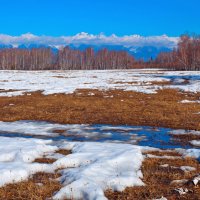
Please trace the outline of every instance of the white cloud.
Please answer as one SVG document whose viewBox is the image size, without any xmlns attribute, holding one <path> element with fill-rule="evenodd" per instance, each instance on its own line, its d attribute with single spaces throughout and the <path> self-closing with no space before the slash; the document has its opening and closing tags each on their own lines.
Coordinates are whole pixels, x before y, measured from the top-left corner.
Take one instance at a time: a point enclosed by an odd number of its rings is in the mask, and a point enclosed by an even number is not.
<svg viewBox="0 0 200 200">
<path fill-rule="evenodd" d="M 172 48 L 176 46 L 178 41 L 178 37 L 170 37 L 166 35 L 156 36 L 150 36 L 146 37 L 138 35 L 133 35 L 117 36 L 114 34 L 107 36 L 101 33 L 101 34 L 96 35 L 90 34 L 83 32 L 82 32 L 72 36 L 62 36 L 58 37 L 46 36 L 44 35 L 40 36 L 34 35 L 30 33 L 23 34 L 20 36 L 13 36 L 2 34 L 0 34 L 0 44 L 3 44 L 17 46 L 22 44 L 26 45 L 30 44 L 47 45 L 59 47 L 61 46 L 65 46 L 71 44 L 78 45 L 82 44 L 91 45 L 121 45 L 127 47 L 141 47 L 146 46 L 165 47 Z"/>
</svg>

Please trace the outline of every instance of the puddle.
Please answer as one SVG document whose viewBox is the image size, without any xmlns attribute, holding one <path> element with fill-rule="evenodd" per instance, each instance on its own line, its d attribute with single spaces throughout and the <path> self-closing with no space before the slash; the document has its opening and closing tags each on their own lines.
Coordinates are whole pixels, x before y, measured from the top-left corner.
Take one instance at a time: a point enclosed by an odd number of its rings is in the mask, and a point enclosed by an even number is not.
<svg viewBox="0 0 200 200">
<path fill-rule="evenodd" d="M 175 85 L 181 85 L 179 86 L 183 85 L 187 85 L 190 81 L 200 81 L 200 75 L 183 75 L 179 76 L 173 75 L 163 75 L 165 76 L 161 76 L 159 77 L 170 79 L 171 82 Z"/>
<path fill-rule="evenodd" d="M 175 129 L 163 128 L 159 128 L 144 126 L 123 126 L 101 125 L 77 125 L 79 124 L 69 125 L 55 124 L 46 122 L 36 121 L 18 121 L 16 122 L 0 122 L 0 136 L 9 137 L 39 138 L 42 139 L 51 139 L 55 141 L 65 140 L 72 141 L 83 141 L 104 142 L 125 143 L 136 144 L 142 146 L 147 146 L 164 149 L 183 148 L 194 148 L 191 144 L 184 144 L 174 139 L 169 133 Z"/>
</svg>

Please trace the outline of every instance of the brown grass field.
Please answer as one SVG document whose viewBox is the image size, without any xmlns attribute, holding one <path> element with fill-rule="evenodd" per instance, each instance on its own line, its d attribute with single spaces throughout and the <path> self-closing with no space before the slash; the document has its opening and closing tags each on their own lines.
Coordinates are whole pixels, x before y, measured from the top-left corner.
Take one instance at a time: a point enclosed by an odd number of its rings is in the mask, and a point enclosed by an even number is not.
<svg viewBox="0 0 200 200">
<path fill-rule="evenodd" d="M 200 103 L 180 103 L 180 101 L 185 99 L 190 100 L 196 100 L 200 98 L 200 94 L 187 93 L 183 93 L 170 89 L 166 89 L 164 90 L 159 90 L 157 94 L 148 94 L 133 92 L 116 90 L 110 91 L 86 90 L 79 90 L 72 94 L 65 94 L 43 95 L 39 92 L 33 93 L 31 95 L 27 95 L 14 97 L 0 97 L 0 121 L 32 120 L 40 120 L 70 124 L 112 124 L 119 125 L 123 124 L 134 125 L 146 125 L 158 127 L 165 127 L 200 130 L 200 116 L 196 113 L 200 112 Z M 94 92 L 94 95 L 89 95 Z M 10 104 L 15 104 L 11 106 Z"/>
<path fill-rule="evenodd" d="M 200 115 L 196 113 L 200 112 L 200 104 L 196 103 L 180 103 L 180 101 L 185 99 L 190 100 L 196 100 L 200 98 L 200 94 L 186 93 L 182 93 L 176 90 L 168 89 L 163 90 L 159 90 L 157 94 L 147 94 L 128 91 L 115 90 L 111 91 L 85 90 L 78 90 L 72 94 L 55 94 L 46 96 L 38 92 L 32 93 L 28 95 L 13 97 L 0 97 L 0 121 L 33 120 L 41 120 L 69 124 L 109 124 L 120 125 L 124 124 L 133 125 L 145 125 L 157 127 L 163 127 L 200 130 Z M 179 195 L 173 190 L 180 185 L 170 185 L 171 181 L 179 179 L 191 179 L 200 172 L 200 164 L 193 158 L 171 160 L 169 159 L 148 158 L 143 162 L 142 171 L 144 176 L 143 180 L 146 185 L 143 187 L 136 187 L 128 188 L 121 193 L 118 192 L 106 191 L 106 197 L 113 200 L 117 199 L 142 200 L 157 198 L 164 196 L 171 200 L 179 199 L 196 200 L 200 199 L 200 187 L 195 187 L 192 185 L 181 185 L 180 187 L 186 187 L 190 190 L 186 195 L 182 196 Z M 59 173 L 53 174 L 37 173 L 27 181 L 23 181 L 19 183 L 10 184 L 0 188 L 0 200 L 22 200 L 20 199 L 42 200 L 50 197 L 61 188 L 61 184 L 54 179 L 59 177 Z M 160 167 L 161 164 L 167 164 L 174 166 L 188 165 L 196 168 L 197 170 L 187 173 L 177 169 L 175 170 L 170 167 L 164 168 Z M 200 139 L 195 136 L 174 136 L 174 138 L 186 143 L 192 139 Z M 166 152 L 162 153 L 158 152 L 148 152 L 155 155 L 164 155 L 181 156 L 175 152 Z M 55 161 L 54 159 L 38 158 L 33 162 L 50 163 Z M 61 150 L 57 153 L 68 155 L 71 151 Z M 94 93 L 94 95 L 89 94 Z"/>
</svg>

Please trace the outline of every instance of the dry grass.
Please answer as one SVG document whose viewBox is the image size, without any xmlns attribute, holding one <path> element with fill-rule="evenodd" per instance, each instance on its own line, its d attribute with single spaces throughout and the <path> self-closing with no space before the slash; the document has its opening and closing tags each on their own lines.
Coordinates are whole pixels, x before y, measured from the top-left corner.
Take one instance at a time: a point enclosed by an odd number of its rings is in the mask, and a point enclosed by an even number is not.
<svg viewBox="0 0 200 200">
<path fill-rule="evenodd" d="M 58 78 L 66 78 L 68 77 L 60 76 L 53 76 L 51 77 Z"/>
<path fill-rule="evenodd" d="M 51 164 L 55 162 L 56 160 L 57 159 L 49 158 L 41 157 L 43 158 L 38 158 L 34 160 L 34 162 L 41 163 Z"/>
<path fill-rule="evenodd" d="M 9 184 L 1 188 L 0 189 L 0 200 L 44 200 L 53 196 L 54 192 L 55 192 L 61 189 L 61 185 L 58 181 L 54 180 L 60 176 L 59 174 L 39 173 L 37 173 L 31 178 L 27 181 L 23 181 L 18 183 L 13 184 Z"/>
<path fill-rule="evenodd" d="M 192 145 L 190 142 L 190 141 L 195 140 L 200 140 L 200 135 L 188 134 L 179 135 L 171 134 L 172 137 L 177 141 L 184 145 L 188 145 L 188 144 Z"/>
<path fill-rule="evenodd" d="M 117 192 L 107 191 L 106 196 L 111 200 L 129 200 L 127 199 L 134 200 L 147 200 L 155 198 L 160 198 L 164 196 L 169 200 L 183 199 L 192 200 L 200 200 L 200 187 L 195 187 L 192 185 L 185 184 L 179 185 L 170 184 L 172 180 L 188 179 L 192 179 L 195 175 L 199 173 L 200 169 L 200 164 L 195 160 L 191 158 L 173 160 L 169 159 L 147 158 L 143 163 L 142 170 L 144 178 L 143 179 L 145 186 L 139 187 L 130 187 L 126 189 L 122 193 Z M 184 172 L 180 169 L 175 169 L 171 167 L 170 166 L 176 166 L 174 167 L 187 166 L 191 166 L 197 169 L 194 171 L 188 172 Z M 180 187 L 188 188 L 189 192 L 185 195 L 181 196 L 173 190 Z M 156 155 L 171 155 L 169 156 L 179 155 L 175 152 L 147 152 Z M 167 164 L 171 165 L 165 168 L 159 165 Z"/>
<path fill-rule="evenodd" d="M 156 85 L 154 86 L 158 85 L 159 86 L 172 85 L 172 82 L 170 81 L 153 81 L 152 80 L 151 85 Z"/>
<path fill-rule="evenodd" d="M 62 134 L 66 132 L 66 130 L 62 129 L 56 129 L 58 130 L 53 130 L 53 134 L 54 133 Z"/>
<path fill-rule="evenodd" d="M 60 149 L 55 152 L 63 155 L 68 155 L 72 153 L 71 150 L 61 149 Z"/>
<path fill-rule="evenodd" d="M 77 124 L 87 123 L 90 124 L 114 124 L 145 125 L 161 127 L 192 129 L 200 130 L 200 116 L 194 113 L 200 112 L 200 104 L 195 103 L 187 104 L 179 103 L 182 99 L 194 100 L 199 98 L 200 94 L 180 93 L 177 90 L 167 89 L 164 90 L 159 90 L 157 94 L 145 94 L 141 93 L 117 90 L 109 91 L 87 90 L 80 90 L 72 94 L 64 95 L 66 94 L 46 95 L 48 96 L 43 95 L 39 92 L 34 93 L 30 96 L 27 95 L 14 97 L 0 97 L 0 121 L 32 120 L 43 120 L 60 123 Z M 92 96 L 87 95 L 91 92 L 95 94 Z M 14 106 L 7 106 L 10 104 L 14 104 Z M 106 95 L 109 98 L 105 98 Z"/>
<path fill-rule="evenodd" d="M 162 155 L 169 156 L 173 156 L 177 157 L 178 156 L 183 156 L 181 154 L 176 151 L 171 150 L 173 151 L 171 151 L 163 150 L 161 151 L 146 151 L 145 154 L 149 154 L 157 156 L 164 156 Z"/>
</svg>

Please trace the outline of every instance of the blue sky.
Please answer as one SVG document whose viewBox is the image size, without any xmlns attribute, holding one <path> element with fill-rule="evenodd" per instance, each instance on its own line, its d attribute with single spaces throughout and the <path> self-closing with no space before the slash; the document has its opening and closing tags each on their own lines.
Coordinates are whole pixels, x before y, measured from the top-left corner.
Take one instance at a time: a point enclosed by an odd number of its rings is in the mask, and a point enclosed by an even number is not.
<svg viewBox="0 0 200 200">
<path fill-rule="evenodd" d="M 53 36 L 68 35 L 73 35 L 80 32 L 87 32 L 93 34 L 103 33 L 109 35 L 113 33 L 120 36 L 124 35 L 137 34 L 145 36 L 166 34 L 170 36 L 177 36 L 186 32 L 194 33 L 200 34 L 200 14 L 199 10 L 200 6 L 200 0 L 0 0 L 0 33 L 12 35 L 20 35 L 24 33 L 30 32 L 37 35 L 49 35 Z"/>
</svg>

